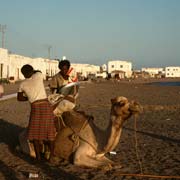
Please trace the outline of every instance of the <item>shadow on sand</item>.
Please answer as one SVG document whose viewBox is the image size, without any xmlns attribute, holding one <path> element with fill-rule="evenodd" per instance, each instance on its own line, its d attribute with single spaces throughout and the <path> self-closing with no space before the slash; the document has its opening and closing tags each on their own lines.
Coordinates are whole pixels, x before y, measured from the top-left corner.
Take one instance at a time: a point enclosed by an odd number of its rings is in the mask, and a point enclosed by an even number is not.
<svg viewBox="0 0 180 180">
<path fill-rule="evenodd" d="M 0 160 L 0 166 L 1 172 L 4 176 L 6 180 L 12 179 L 17 180 L 19 179 L 17 177 L 16 179 L 16 174 L 14 170 L 13 172 L 12 168 L 9 168 L 4 162 Z"/>
<path fill-rule="evenodd" d="M 149 136 L 153 138 L 159 139 L 164 141 L 167 142 L 175 143 L 180 144 L 180 140 L 176 139 L 175 139 L 161 135 L 159 135 L 147 132 L 139 131 L 136 132 L 138 133 Z M 124 127 L 125 130 L 134 131 L 134 129 L 130 128 Z"/>
<path fill-rule="evenodd" d="M 17 145 L 19 145 L 18 138 L 19 133 L 23 130 L 23 128 L 14 124 L 12 124 L 2 119 L 0 119 L 0 143 L 4 143 L 4 144 L 8 145 L 9 151 L 11 153 L 15 156 L 16 156 L 24 160 L 27 164 L 34 165 L 35 169 L 40 169 L 40 171 L 48 177 L 48 179 L 73 179 L 81 179 L 76 176 L 68 173 L 67 173 L 61 169 L 55 166 L 51 166 L 49 163 L 45 162 L 35 162 L 27 155 L 25 155 L 20 152 L 18 152 L 15 150 Z M 5 179 L 9 179 L 13 177 L 14 180 L 18 179 L 16 175 L 16 171 L 21 172 L 17 170 L 13 170 L 13 168 L 8 166 L 8 162 L 3 162 L 5 161 L 0 160 L 0 168 L 2 173 L 5 178 Z M 22 171 L 22 173 L 25 177 L 28 176 L 28 172 L 24 173 Z M 13 163 L 16 164 L 16 162 Z"/>
</svg>

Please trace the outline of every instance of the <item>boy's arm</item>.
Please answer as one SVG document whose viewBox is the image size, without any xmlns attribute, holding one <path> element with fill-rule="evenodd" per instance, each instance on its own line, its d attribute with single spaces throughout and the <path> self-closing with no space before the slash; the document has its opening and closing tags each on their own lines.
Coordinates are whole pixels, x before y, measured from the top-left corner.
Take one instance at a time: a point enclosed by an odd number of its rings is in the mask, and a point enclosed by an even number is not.
<svg viewBox="0 0 180 180">
<path fill-rule="evenodd" d="M 56 76 L 53 76 L 51 80 L 50 81 L 49 85 L 51 93 L 53 94 L 57 93 L 57 81 Z"/>
<path fill-rule="evenodd" d="M 73 103 L 75 103 L 75 101 L 74 97 L 68 96 L 68 95 L 64 97 L 64 99 L 69 101 Z"/>
<path fill-rule="evenodd" d="M 23 92 L 18 92 L 17 95 L 17 100 L 20 101 L 27 101 L 29 99 L 23 95 Z"/>
<path fill-rule="evenodd" d="M 57 88 L 51 88 L 50 86 L 50 90 L 52 94 L 58 93 L 57 92 Z"/>
</svg>

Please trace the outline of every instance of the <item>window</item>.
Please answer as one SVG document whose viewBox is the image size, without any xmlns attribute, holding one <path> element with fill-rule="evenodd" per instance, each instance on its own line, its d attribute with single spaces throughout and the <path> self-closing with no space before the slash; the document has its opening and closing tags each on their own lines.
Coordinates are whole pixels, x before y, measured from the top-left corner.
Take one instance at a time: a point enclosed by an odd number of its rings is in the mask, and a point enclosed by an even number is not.
<svg viewBox="0 0 180 180">
<path fill-rule="evenodd" d="M 111 65 L 112 68 L 114 68 L 114 65 Z"/>
<path fill-rule="evenodd" d="M 123 68 L 123 65 L 120 65 L 120 68 Z"/>
</svg>

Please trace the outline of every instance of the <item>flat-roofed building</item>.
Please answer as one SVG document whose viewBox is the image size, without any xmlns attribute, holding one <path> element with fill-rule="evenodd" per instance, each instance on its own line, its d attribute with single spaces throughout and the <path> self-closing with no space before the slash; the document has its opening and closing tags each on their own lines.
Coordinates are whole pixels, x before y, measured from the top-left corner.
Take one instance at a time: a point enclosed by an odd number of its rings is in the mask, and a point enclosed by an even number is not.
<svg viewBox="0 0 180 180">
<path fill-rule="evenodd" d="M 71 66 L 76 70 L 74 71 L 83 77 L 86 78 L 89 76 L 87 75 L 96 75 L 97 72 L 100 72 L 100 66 L 88 64 L 82 64 L 72 63 Z"/>
<path fill-rule="evenodd" d="M 157 77 L 157 75 L 162 74 L 164 74 L 164 68 L 158 68 L 154 67 L 152 68 L 146 67 L 148 68 L 142 68 L 141 70 L 142 72 L 146 72 L 149 73 L 150 77 L 154 77 L 152 78 Z"/>
<path fill-rule="evenodd" d="M 10 64 L 9 60 L 8 51 L 7 49 L 0 48 L 0 76 L 1 80 L 3 78 L 7 78 L 9 76 L 10 68 Z"/>
<path fill-rule="evenodd" d="M 124 72 L 124 76 L 126 78 L 130 78 L 132 75 L 132 63 L 128 61 L 118 60 L 110 60 L 112 61 L 108 61 L 108 72 L 109 74 L 113 74 L 114 71 L 114 73 L 119 71 L 120 73 L 121 71 L 121 76 L 122 74 L 122 72 Z M 123 77 L 122 75 L 121 77 L 123 78 Z"/>
<path fill-rule="evenodd" d="M 165 77 L 180 77 L 180 66 L 168 66 L 170 67 L 165 67 Z"/>
<path fill-rule="evenodd" d="M 41 71 L 44 76 L 44 80 L 45 79 L 54 75 L 59 72 L 58 63 L 59 65 L 59 60 L 52 60 L 44 58 L 38 57 L 40 58 L 35 58 L 27 57 L 20 55 L 9 53 L 7 49 L 4 49 L 0 48 L 0 78 L 8 79 L 12 79 L 15 81 L 24 79 L 24 77 L 21 72 L 21 69 L 23 65 L 28 64 L 32 65 L 34 69 L 39 70 Z M 75 70 L 73 72 L 75 77 L 77 73 L 80 73 L 82 76 L 86 77 L 90 74 L 92 74 L 96 75 L 96 73 L 100 71 L 100 66 L 93 65 L 89 64 L 79 64 L 71 63 L 71 67 Z"/>
</svg>

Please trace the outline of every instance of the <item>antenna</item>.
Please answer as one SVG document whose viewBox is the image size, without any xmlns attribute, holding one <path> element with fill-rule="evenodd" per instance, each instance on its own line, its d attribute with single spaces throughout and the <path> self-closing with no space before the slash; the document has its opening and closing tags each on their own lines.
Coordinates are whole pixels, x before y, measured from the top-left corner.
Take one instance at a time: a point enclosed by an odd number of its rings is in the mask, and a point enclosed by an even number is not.
<svg viewBox="0 0 180 180">
<path fill-rule="evenodd" d="M 6 27 L 6 25 L 1 25 L 0 23 L 0 31 L 2 34 L 2 48 L 4 48 L 4 43 L 5 45 L 4 40 L 5 33 Z"/>
</svg>

